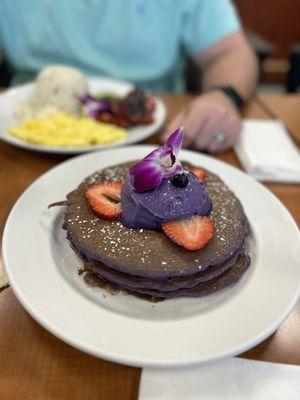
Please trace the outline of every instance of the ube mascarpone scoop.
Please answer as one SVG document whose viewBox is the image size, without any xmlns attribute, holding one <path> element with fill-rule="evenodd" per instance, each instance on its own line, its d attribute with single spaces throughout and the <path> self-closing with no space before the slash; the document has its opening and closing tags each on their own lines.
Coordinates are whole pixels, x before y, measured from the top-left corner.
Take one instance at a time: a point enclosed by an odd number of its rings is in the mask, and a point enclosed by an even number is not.
<svg viewBox="0 0 300 400">
<path fill-rule="evenodd" d="M 184 171 L 177 157 L 182 145 L 182 127 L 171 134 L 165 145 L 149 154 L 140 162 L 134 165 L 130 170 L 129 175 L 122 186 L 121 195 L 121 199 L 122 213 L 120 218 L 123 225 L 129 228 L 137 228 L 154 229 L 159 228 L 161 224 L 168 221 L 188 219 L 195 215 L 201 215 L 206 216 L 210 214 L 211 208 L 211 201 L 203 183 L 192 172 Z"/>
<path fill-rule="evenodd" d="M 160 227 L 161 223 L 172 220 L 188 219 L 194 215 L 209 215 L 211 210 L 211 201 L 203 183 L 191 172 L 187 174 L 188 180 L 187 186 L 183 187 L 179 187 L 172 183 L 173 177 L 164 178 L 159 187 L 142 193 L 137 192 L 134 186 L 134 179 L 131 175 L 126 179 L 122 187 L 121 194 L 121 200 L 122 208 L 121 221 L 127 228 L 136 228 L 155 229 Z"/>
</svg>

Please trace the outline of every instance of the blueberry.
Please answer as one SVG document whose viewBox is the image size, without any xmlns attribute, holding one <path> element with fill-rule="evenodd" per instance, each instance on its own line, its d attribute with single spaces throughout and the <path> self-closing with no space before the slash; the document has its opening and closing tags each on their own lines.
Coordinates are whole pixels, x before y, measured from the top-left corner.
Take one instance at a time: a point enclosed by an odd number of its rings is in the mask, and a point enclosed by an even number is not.
<svg viewBox="0 0 300 400">
<path fill-rule="evenodd" d="M 180 188 L 183 188 L 187 186 L 188 182 L 188 176 L 186 174 L 182 173 L 183 174 L 178 174 L 173 177 L 172 182 L 174 185 Z"/>
</svg>

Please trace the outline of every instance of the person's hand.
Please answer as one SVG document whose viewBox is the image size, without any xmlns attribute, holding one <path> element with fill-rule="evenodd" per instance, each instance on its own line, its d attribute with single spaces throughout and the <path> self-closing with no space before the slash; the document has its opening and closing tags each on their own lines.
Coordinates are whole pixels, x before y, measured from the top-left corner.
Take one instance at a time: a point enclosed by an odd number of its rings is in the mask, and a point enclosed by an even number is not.
<svg viewBox="0 0 300 400">
<path fill-rule="evenodd" d="M 225 94 L 218 90 L 214 90 L 198 97 L 194 100 L 173 119 L 168 126 L 162 138 L 163 142 L 170 133 L 182 125 L 184 129 L 184 139 L 183 146 L 211 152 L 221 152 L 231 147 L 237 140 L 241 130 L 241 118 L 235 107 Z"/>
</svg>

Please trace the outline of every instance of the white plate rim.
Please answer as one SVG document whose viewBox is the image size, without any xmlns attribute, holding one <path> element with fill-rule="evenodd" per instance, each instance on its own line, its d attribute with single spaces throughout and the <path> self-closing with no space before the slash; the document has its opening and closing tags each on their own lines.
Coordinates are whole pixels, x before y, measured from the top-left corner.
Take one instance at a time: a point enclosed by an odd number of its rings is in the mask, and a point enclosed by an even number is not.
<svg viewBox="0 0 300 400">
<path fill-rule="evenodd" d="M 46 179 L 47 175 L 69 163 L 72 163 L 74 159 L 83 158 L 90 155 L 84 154 L 65 161 L 55 166 L 34 181 L 23 193 L 18 199 L 10 212 L 4 229 L 3 236 L 2 250 L 4 266 L 12 288 L 16 296 L 20 302 L 32 317 L 42 325 L 45 329 L 49 331 L 57 337 L 71 345 L 89 354 L 106 359 L 110 361 L 133 366 L 142 366 L 162 368 L 166 368 L 189 366 L 210 362 L 239 354 L 248 350 L 264 340 L 274 332 L 289 315 L 299 298 L 300 290 L 300 282 L 285 311 L 267 328 L 262 332 L 247 342 L 236 346 L 219 353 L 215 353 L 213 357 L 199 357 L 178 361 L 171 360 L 167 361 L 156 359 L 146 360 L 142 357 L 130 357 L 125 358 L 117 353 L 107 352 L 103 349 L 101 352 L 92 350 L 86 343 L 80 343 L 64 333 L 58 332 L 56 328 L 50 325 L 44 317 L 36 313 L 29 301 L 23 296 L 22 290 L 17 284 L 13 275 L 10 271 L 8 264 L 7 242 L 8 238 L 11 221 L 13 217 L 14 211 L 28 191 L 33 189 L 36 184 L 41 180 Z M 298 233 L 298 228 L 290 213 L 273 193 L 254 179 L 236 168 L 222 161 L 214 159 L 213 162 L 230 169 L 234 170 L 246 176 L 254 184 L 258 186 L 270 196 L 277 206 L 281 207 L 294 230 Z M 150 151 L 155 147 L 146 145 L 138 146 L 130 146 L 127 150 L 131 148 L 140 149 L 145 152 L 146 149 Z M 199 160 L 212 159 L 211 157 L 198 154 Z M 183 150 L 186 156 L 194 152 Z M 115 150 L 106 150 L 112 154 Z"/>
</svg>

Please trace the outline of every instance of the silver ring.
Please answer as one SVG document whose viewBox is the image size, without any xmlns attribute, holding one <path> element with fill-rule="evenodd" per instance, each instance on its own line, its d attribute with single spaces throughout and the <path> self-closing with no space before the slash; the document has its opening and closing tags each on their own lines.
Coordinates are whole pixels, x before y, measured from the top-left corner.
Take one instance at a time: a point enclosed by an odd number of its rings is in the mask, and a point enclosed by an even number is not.
<svg viewBox="0 0 300 400">
<path fill-rule="evenodd" d="M 216 134 L 218 135 L 214 136 L 214 140 L 215 140 L 220 143 L 221 143 L 225 142 L 226 138 L 225 135 L 220 133 L 221 134 Z"/>
</svg>

